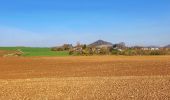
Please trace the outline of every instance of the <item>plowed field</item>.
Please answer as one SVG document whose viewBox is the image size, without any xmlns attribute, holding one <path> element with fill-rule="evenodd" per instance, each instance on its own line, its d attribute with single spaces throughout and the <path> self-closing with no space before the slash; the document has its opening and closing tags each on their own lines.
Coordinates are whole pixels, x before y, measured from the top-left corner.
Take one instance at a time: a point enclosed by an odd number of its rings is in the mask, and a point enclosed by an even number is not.
<svg viewBox="0 0 170 100">
<path fill-rule="evenodd" d="M 61 100 L 62 99 L 81 100 L 83 99 L 88 100 L 92 100 L 96 99 L 100 100 L 107 99 L 120 99 L 129 100 L 133 99 L 138 100 L 144 99 L 153 100 L 170 100 L 170 56 L 114 56 L 88 56 L 86 57 L 12 57 L 0 58 L 0 99 L 4 100 L 13 99 L 27 99 L 36 100 L 57 99 Z"/>
</svg>

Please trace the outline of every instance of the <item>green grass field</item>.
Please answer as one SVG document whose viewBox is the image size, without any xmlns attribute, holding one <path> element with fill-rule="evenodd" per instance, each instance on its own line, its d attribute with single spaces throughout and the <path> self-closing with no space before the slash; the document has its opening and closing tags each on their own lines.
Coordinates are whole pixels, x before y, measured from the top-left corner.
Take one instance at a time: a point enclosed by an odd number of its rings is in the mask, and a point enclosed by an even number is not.
<svg viewBox="0 0 170 100">
<path fill-rule="evenodd" d="M 23 52 L 24 52 L 23 56 L 69 56 L 69 53 L 66 51 L 62 51 L 54 52 L 56 51 L 51 51 L 50 48 L 46 48 L 32 47 L 0 47 L 0 50 L 15 50 L 19 49 Z"/>
</svg>

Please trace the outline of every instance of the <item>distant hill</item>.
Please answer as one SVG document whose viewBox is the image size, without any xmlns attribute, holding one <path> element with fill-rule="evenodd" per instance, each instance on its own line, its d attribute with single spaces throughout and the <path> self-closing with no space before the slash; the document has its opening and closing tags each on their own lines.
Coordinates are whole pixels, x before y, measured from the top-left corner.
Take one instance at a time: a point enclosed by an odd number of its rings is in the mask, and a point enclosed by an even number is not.
<svg viewBox="0 0 170 100">
<path fill-rule="evenodd" d="M 170 44 L 166 46 L 164 47 L 166 48 L 170 48 Z"/>
<path fill-rule="evenodd" d="M 152 46 L 147 46 L 147 48 L 161 48 L 158 46 L 150 45 Z"/>
<path fill-rule="evenodd" d="M 102 46 L 104 45 L 107 46 L 112 46 L 113 44 L 109 42 L 101 40 L 99 40 L 93 43 L 89 44 L 89 46 L 93 46 L 94 47 L 103 45 Z"/>
<path fill-rule="evenodd" d="M 135 45 L 137 46 L 131 46 L 134 48 L 161 48 L 158 46 L 153 46 L 155 45 L 147 46 L 141 46 Z"/>
</svg>

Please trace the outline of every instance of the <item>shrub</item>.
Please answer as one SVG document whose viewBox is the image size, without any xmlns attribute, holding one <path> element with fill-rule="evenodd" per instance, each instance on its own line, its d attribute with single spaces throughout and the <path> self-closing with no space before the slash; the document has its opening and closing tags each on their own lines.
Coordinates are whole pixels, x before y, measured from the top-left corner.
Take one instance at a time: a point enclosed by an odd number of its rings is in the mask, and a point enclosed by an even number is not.
<svg viewBox="0 0 170 100">
<path fill-rule="evenodd" d="M 111 53 L 113 55 L 119 55 L 120 53 L 120 51 L 115 49 L 113 49 Z"/>
<path fill-rule="evenodd" d="M 110 50 L 106 48 L 102 48 L 101 47 L 100 52 L 99 54 L 103 55 L 108 54 L 110 54 Z"/>
<path fill-rule="evenodd" d="M 64 51 L 64 49 L 60 47 L 55 47 L 51 48 L 51 51 Z"/>
</svg>

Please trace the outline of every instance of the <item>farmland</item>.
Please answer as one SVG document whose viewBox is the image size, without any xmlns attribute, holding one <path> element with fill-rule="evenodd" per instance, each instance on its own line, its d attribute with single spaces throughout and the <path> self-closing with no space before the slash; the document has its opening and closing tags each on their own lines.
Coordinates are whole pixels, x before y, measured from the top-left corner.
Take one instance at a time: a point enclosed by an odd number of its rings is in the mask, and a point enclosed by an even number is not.
<svg viewBox="0 0 170 100">
<path fill-rule="evenodd" d="M 45 48 L 40 47 L 42 48 L 38 47 L 0 47 L 0 50 L 3 50 L 14 51 L 18 49 L 22 51 L 23 52 L 24 52 L 23 56 L 27 57 L 36 56 L 68 56 L 69 55 L 67 51 L 61 51 L 55 52 L 50 50 L 50 48 L 45 47 L 47 48 L 43 47 Z"/>
<path fill-rule="evenodd" d="M 6 99 L 4 100 L 13 99 L 30 99 L 32 100 L 37 99 L 41 100 L 50 99 L 71 99 L 76 100 L 83 99 L 87 100 L 100 99 L 124 99 L 128 100 L 135 99 L 137 100 L 142 99 L 155 99 L 168 100 L 170 97 L 170 56 L 83 56 L 70 56 L 66 57 L 12 57 L 0 58 L 0 95 L 0 99 Z"/>
</svg>

